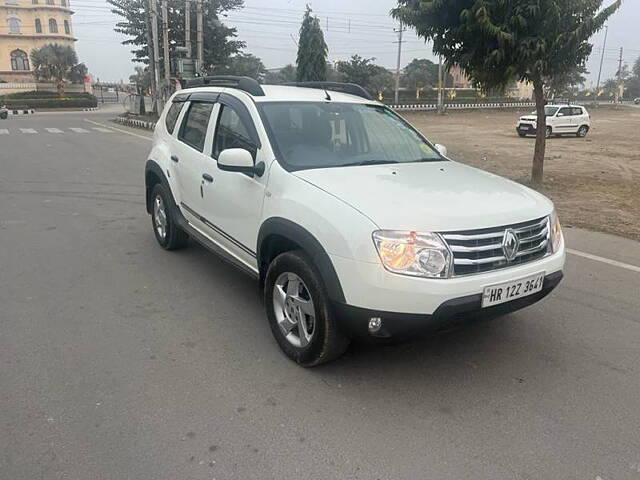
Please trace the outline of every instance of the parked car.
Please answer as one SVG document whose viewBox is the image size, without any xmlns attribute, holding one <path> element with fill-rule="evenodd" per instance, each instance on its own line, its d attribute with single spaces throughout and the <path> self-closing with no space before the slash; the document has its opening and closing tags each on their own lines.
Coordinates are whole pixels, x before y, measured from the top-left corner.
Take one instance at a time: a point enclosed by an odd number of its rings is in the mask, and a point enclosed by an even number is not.
<svg viewBox="0 0 640 480">
<path fill-rule="evenodd" d="M 588 133 L 591 126 L 590 115 L 584 106 L 565 105 L 547 105 L 545 108 L 547 128 L 546 126 L 546 137 L 565 135 L 568 134 L 580 137 L 585 137 Z M 535 135 L 537 131 L 537 112 L 532 112 L 531 114 L 520 118 L 516 127 L 516 131 L 520 137 L 524 137 L 528 135 Z"/>
<path fill-rule="evenodd" d="M 541 300 L 560 283 L 565 259 L 564 240 L 552 202 L 530 188 L 448 159 L 445 147 L 433 144 L 394 111 L 375 101 L 357 85 L 316 82 L 287 86 L 260 85 L 249 78 L 209 77 L 196 80 L 200 87 L 184 89 L 172 95 L 156 125 L 152 149 L 146 163 L 146 206 L 158 244 L 167 251 L 184 248 L 192 238 L 257 279 L 271 330 L 282 350 L 292 359 L 307 368 L 339 357 L 353 338 L 388 340 L 410 338 L 421 332 L 445 328 L 464 319 L 498 315 L 517 310 Z"/>
<path fill-rule="evenodd" d="M 639 98 L 635 98 L 634 101 L 635 104 L 638 105 L 640 104 L 640 96 Z"/>
<path fill-rule="evenodd" d="M 0 119 L 7 119 L 8 117 L 8 110 L 4 107 L 0 107 Z"/>
</svg>

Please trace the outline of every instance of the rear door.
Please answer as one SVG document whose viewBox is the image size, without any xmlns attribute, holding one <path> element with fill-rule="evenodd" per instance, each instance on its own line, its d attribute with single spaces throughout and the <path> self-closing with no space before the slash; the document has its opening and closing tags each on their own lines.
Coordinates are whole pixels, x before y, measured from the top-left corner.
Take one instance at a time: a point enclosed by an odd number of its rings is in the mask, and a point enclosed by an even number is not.
<svg viewBox="0 0 640 480">
<path fill-rule="evenodd" d="M 203 163 L 206 157 L 204 153 L 207 137 L 210 137 L 209 126 L 215 104 L 211 101 L 192 99 L 185 105 L 185 110 L 177 139 L 175 151 L 172 160 L 175 165 L 175 170 L 179 171 L 178 182 L 180 192 L 179 205 L 186 219 L 191 223 L 201 228 L 202 223 L 197 213 L 202 201 L 202 190 L 204 181 L 203 174 Z"/>
</svg>

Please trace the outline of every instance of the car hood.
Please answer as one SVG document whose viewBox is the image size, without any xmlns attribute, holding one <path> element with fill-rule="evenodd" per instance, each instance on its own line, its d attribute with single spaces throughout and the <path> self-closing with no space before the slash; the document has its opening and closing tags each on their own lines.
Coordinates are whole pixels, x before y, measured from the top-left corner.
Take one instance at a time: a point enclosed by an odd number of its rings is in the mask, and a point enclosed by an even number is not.
<svg viewBox="0 0 640 480">
<path fill-rule="evenodd" d="M 451 161 L 329 168 L 298 171 L 293 173 L 298 177 L 332 195 L 364 214 L 382 229 L 433 231 L 439 232 L 485 228 L 522 222 L 542 217 L 551 213 L 553 206 L 547 198 L 528 188 L 493 174 Z"/>
</svg>

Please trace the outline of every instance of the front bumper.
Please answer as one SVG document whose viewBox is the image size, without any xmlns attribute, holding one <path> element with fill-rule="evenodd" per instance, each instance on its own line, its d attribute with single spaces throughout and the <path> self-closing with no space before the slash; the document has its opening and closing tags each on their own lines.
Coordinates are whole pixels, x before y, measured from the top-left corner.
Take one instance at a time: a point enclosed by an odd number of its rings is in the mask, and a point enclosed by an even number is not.
<svg viewBox="0 0 640 480">
<path fill-rule="evenodd" d="M 537 126 L 534 124 L 525 123 L 521 123 L 516 126 L 516 130 L 518 133 L 525 134 L 533 135 L 537 133 Z"/>
<path fill-rule="evenodd" d="M 482 297 L 481 293 L 453 299 L 444 302 L 431 314 L 417 314 L 389 312 L 351 306 L 346 304 L 334 303 L 333 308 L 345 333 L 352 338 L 371 339 L 404 340 L 422 334 L 445 329 L 474 320 L 486 319 L 513 312 L 531 305 L 541 300 L 554 290 L 563 278 L 563 271 L 557 271 L 546 276 L 542 290 L 536 294 L 492 307 L 486 308 L 481 307 Z M 382 325 L 380 329 L 374 332 L 369 331 L 369 320 L 375 317 L 381 319 Z"/>
</svg>

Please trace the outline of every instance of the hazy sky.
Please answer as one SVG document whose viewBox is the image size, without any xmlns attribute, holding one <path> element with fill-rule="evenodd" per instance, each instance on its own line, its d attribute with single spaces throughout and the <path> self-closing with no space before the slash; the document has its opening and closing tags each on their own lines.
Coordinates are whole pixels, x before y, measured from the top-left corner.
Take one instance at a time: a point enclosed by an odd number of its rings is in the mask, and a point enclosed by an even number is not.
<svg viewBox="0 0 640 480">
<path fill-rule="evenodd" d="M 376 62 L 384 66 L 396 68 L 397 34 L 393 32 L 397 25 L 387 14 L 395 4 L 394 0 L 282 0 L 245 0 L 245 8 L 240 11 L 231 13 L 225 22 L 238 28 L 238 38 L 247 42 L 246 51 L 261 57 L 267 68 L 279 67 L 295 62 L 297 36 L 305 4 L 310 3 L 315 13 L 320 17 L 326 40 L 329 46 L 329 57 L 331 61 L 345 59 L 356 53 L 366 57 L 376 57 Z M 78 38 L 77 49 L 81 61 L 85 62 L 94 76 L 104 81 L 126 81 L 134 68 L 131 59 L 130 48 L 119 43 L 125 38 L 114 32 L 113 28 L 118 19 L 103 0 L 72 0 L 75 33 Z M 624 61 L 631 65 L 640 55 L 640 32 L 637 25 L 640 14 L 640 0 L 625 0 L 621 9 L 610 19 L 608 39 L 604 57 L 603 80 L 615 75 L 620 46 L 625 48 Z M 431 48 L 408 30 L 404 36 L 402 59 L 403 66 L 415 57 L 432 58 Z M 588 66 L 591 73 L 589 81 L 594 83 L 597 76 L 604 35 L 604 30 L 593 38 L 594 52 Z M 606 5 L 614 0 L 605 0 Z"/>
</svg>

